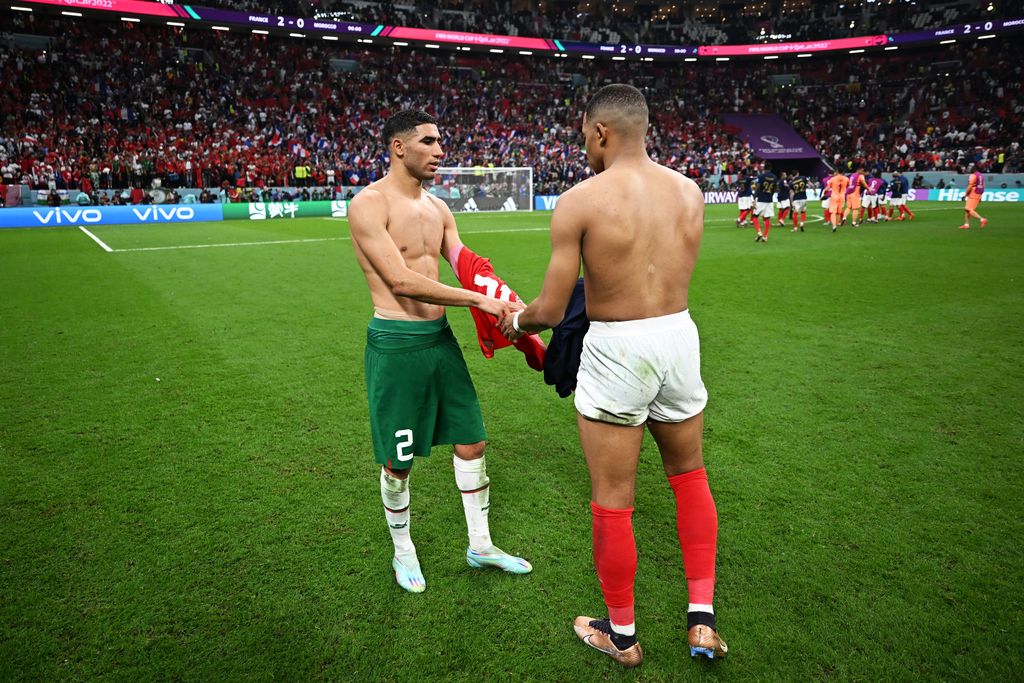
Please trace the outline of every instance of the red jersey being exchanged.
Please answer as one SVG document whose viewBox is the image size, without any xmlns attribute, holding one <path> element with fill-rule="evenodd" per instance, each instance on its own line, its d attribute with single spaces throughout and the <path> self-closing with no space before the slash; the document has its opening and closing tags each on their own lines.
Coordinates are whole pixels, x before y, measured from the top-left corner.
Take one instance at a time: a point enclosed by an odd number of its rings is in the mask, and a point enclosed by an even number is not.
<svg viewBox="0 0 1024 683">
<path fill-rule="evenodd" d="M 501 333 L 494 317 L 472 306 L 470 310 L 477 330 L 479 345 L 485 357 L 492 358 L 496 350 L 512 344 L 524 354 L 528 365 L 534 370 L 542 371 L 546 346 L 537 334 L 527 334 L 512 343 Z M 457 262 L 456 273 L 461 284 L 464 289 L 480 292 L 490 297 L 512 302 L 521 301 L 520 297 L 494 272 L 489 260 L 476 254 L 467 247 L 463 246 L 456 256 Z"/>
</svg>

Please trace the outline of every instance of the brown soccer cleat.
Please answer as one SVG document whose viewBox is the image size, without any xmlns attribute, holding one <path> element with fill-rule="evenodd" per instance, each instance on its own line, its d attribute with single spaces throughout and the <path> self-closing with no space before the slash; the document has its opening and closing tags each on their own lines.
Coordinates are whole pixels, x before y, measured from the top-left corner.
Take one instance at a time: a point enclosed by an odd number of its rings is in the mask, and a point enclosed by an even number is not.
<svg viewBox="0 0 1024 683">
<path fill-rule="evenodd" d="M 689 629 L 688 636 L 691 658 L 701 653 L 711 659 L 725 657 L 729 649 L 715 629 L 703 624 L 698 624 Z"/>
<path fill-rule="evenodd" d="M 610 632 L 610 623 L 606 620 L 600 620 L 585 616 L 578 616 L 574 621 L 573 627 L 578 637 L 589 646 L 606 654 L 625 667 L 632 668 L 641 665 L 643 658 L 643 652 L 638 642 L 623 650 L 619 650 L 611 639 Z"/>
</svg>

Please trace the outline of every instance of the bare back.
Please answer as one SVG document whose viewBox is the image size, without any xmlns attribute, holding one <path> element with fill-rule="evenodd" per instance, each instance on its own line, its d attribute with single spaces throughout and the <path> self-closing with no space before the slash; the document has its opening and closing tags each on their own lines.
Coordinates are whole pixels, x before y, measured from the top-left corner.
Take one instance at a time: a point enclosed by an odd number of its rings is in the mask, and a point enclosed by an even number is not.
<svg viewBox="0 0 1024 683">
<path fill-rule="evenodd" d="M 444 240 L 446 223 L 450 213 L 441 201 L 424 191 L 415 200 L 400 192 L 386 178 L 372 184 L 358 194 L 351 205 L 350 216 L 355 254 L 366 278 L 377 316 L 383 317 L 422 320 L 435 320 L 444 313 L 446 307 L 394 294 L 383 271 L 400 258 L 407 268 L 435 282 L 439 282 L 439 258 Z M 373 225 L 370 231 L 357 229 L 363 221 Z"/>
<path fill-rule="evenodd" d="M 578 214 L 588 316 L 591 320 L 610 321 L 641 319 L 677 313 L 688 308 L 688 291 L 703 232 L 704 206 L 703 195 L 695 183 L 677 172 L 646 159 L 625 163 L 618 163 L 574 188 L 571 205 Z"/>
</svg>

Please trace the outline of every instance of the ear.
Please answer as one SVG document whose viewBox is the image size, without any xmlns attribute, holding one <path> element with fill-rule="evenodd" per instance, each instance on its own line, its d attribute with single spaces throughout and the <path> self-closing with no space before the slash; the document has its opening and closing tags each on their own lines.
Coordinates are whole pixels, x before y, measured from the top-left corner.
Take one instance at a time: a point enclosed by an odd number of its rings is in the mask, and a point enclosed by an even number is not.
<svg viewBox="0 0 1024 683">
<path fill-rule="evenodd" d="M 595 131 L 598 137 L 598 142 L 602 145 L 607 145 L 608 139 L 609 130 L 607 126 L 601 122 L 597 122 L 594 126 Z"/>
<path fill-rule="evenodd" d="M 405 151 L 405 146 L 403 140 L 399 137 L 395 137 L 391 142 L 390 147 L 390 151 L 392 155 L 398 158 L 403 158 Z"/>
</svg>

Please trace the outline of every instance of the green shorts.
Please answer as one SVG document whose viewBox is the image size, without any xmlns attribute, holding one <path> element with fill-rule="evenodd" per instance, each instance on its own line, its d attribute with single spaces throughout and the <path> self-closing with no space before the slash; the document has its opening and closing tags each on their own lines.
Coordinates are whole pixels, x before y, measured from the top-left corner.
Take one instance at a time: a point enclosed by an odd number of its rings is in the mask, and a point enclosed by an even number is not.
<svg viewBox="0 0 1024 683">
<path fill-rule="evenodd" d="M 376 461 L 393 469 L 411 468 L 413 456 L 428 456 L 432 446 L 443 444 L 472 444 L 486 439 L 479 402 L 461 351 L 446 319 L 444 315 L 436 321 L 395 321 L 373 318 L 368 328 L 365 356 L 365 367 L 372 438 Z"/>
</svg>

